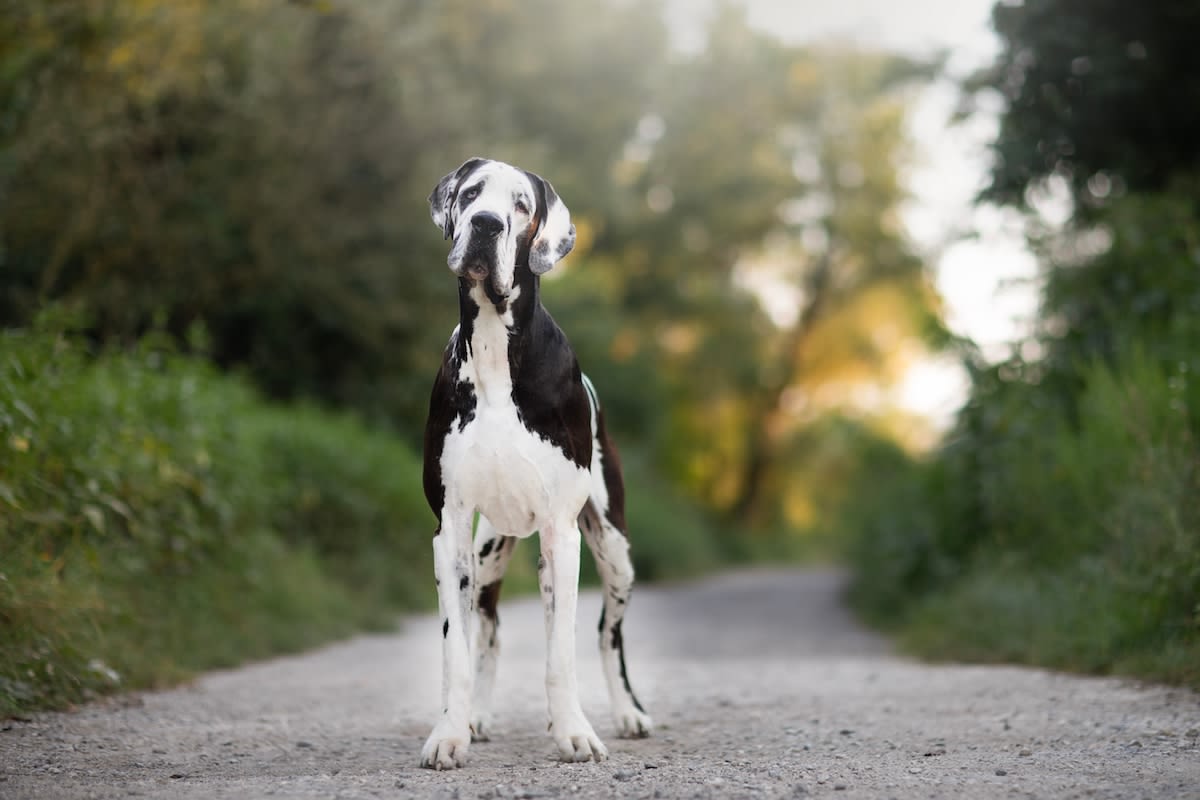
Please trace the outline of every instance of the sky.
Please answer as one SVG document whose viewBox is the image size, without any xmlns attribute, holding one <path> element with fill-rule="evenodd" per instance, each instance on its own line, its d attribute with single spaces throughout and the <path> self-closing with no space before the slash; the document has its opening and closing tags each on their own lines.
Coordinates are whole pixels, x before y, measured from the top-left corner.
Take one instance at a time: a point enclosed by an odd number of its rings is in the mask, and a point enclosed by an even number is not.
<svg viewBox="0 0 1200 800">
<path fill-rule="evenodd" d="M 903 214 L 910 237 L 933 264 L 936 284 L 945 302 L 949 327 L 974 339 L 993 360 L 1006 356 L 1011 342 L 1027 333 L 1037 300 L 1032 282 L 1036 272 L 1034 259 L 1024 245 L 1021 220 L 1014 211 L 974 206 L 972 199 L 984 185 L 988 160 L 986 145 L 996 131 L 996 119 L 977 119 L 965 125 L 950 125 L 957 91 L 949 80 L 928 87 L 917 99 L 910 118 L 911 136 L 917 148 L 917 161 L 906 180 L 914 198 Z M 743 0 L 752 24 L 787 41 L 798 43 L 835 38 L 921 56 L 947 52 L 949 74 L 959 78 L 991 62 L 1000 45 L 990 26 L 990 11 L 996 0 L 837 0 Z M 918 364 L 892 397 L 901 406 L 946 423 L 966 395 L 965 375 L 956 365 L 946 362 Z M 681 47 L 695 46 L 702 39 L 703 21 L 711 0 L 668 0 L 668 18 Z M 965 230 L 975 233 L 969 240 L 961 237 Z"/>
</svg>

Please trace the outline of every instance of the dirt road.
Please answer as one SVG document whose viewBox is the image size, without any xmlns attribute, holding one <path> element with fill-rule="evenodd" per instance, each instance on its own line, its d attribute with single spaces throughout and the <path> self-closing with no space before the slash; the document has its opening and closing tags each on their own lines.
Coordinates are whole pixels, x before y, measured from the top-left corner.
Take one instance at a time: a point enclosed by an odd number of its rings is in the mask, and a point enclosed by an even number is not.
<svg viewBox="0 0 1200 800">
<path fill-rule="evenodd" d="M 612 755 L 601 764 L 559 765 L 544 726 L 542 614 L 534 598 L 501 604 L 501 651 L 493 741 L 473 745 L 467 769 L 440 774 L 417 767 L 420 748 L 439 707 L 439 623 L 432 615 L 410 618 L 397 635 L 359 638 L 309 654 L 208 675 L 188 688 L 132 697 L 70 713 L 0 724 L 0 799 L 157 798 L 591 798 L 595 797 L 734 798 L 1200 798 L 1200 696 L 1186 691 L 1013 668 L 922 665 L 894 655 L 883 641 L 859 628 L 837 602 L 839 576 L 823 571 L 742 572 L 670 588 L 640 588 L 625 622 L 631 679 L 658 726 L 652 739 L 628 742 L 614 738 L 592 634 L 600 605 L 594 592 L 581 598 L 580 676 L 585 708 Z"/>
</svg>

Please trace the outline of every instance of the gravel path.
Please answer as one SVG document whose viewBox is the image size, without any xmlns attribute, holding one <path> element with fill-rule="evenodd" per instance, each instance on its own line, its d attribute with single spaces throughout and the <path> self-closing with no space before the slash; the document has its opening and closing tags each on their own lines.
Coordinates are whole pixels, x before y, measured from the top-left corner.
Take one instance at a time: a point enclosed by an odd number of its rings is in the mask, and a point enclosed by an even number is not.
<svg viewBox="0 0 1200 800">
<path fill-rule="evenodd" d="M 545 730 L 542 617 L 535 598 L 501 605 L 501 654 L 493 741 L 472 746 L 469 766 L 451 774 L 418 769 L 419 749 L 438 711 L 440 630 L 434 616 L 412 617 L 396 635 L 361 637 L 312 653 L 207 675 L 188 688 L 127 697 L 69 714 L 40 715 L 31 721 L 0 721 L 0 798 L 322 798 L 767 798 L 1200 798 L 1200 696 L 1187 691 L 1005 667 L 929 666 L 895 656 L 883 641 L 858 627 L 837 602 L 841 578 L 830 571 L 739 572 L 687 585 L 639 589 L 626 623 L 631 679 L 658 726 L 651 740 L 614 739 L 592 634 L 600 602 L 595 592 L 581 597 L 580 678 L 585 709 L 612 753 L 601 764 L 559 765 Z"/>
</svg>

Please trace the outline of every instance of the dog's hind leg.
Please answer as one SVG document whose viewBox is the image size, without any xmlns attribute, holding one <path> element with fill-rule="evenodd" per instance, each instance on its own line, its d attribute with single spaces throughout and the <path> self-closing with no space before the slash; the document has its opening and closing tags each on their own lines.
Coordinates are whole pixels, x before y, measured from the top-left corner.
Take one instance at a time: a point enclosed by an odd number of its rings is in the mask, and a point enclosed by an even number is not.
<svg viewBox="0 0 1200 800">
<path fill-rule="evenodd" d="M 472 704 L 471 731 L 473 741 L 488 741 L 491 724 L 491 702 L 499 650 L 498 629 L 498 603 L 503 575 L 517 543 L 517 538 L 500 536 L 488 520 L 481 515 L 476 529 L 475 544 L 478 625 L 475 650 L 476 670 Z"/>
<path fill-rule="evenodd" d="M 628 537 L 608 519 L 599 513 L 590 499 L 579 516 L 580 526 L 594 558 L 603 586 L 603 605 L 599 625 L 600 652 L 618 735 L 624 738 L 640 738 L 648 736 L 652 728 L 652 721 L 635 696 L 629 680 L 625 659 L 622 625 L 632 589 L 634 570 L 629 554 Z"/>
</svg>

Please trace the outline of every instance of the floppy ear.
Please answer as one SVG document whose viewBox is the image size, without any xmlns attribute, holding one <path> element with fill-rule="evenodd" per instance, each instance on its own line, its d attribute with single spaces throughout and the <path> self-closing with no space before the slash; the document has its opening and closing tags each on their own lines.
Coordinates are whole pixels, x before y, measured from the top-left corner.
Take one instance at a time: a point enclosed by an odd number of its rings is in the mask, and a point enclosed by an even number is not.
<svg viewBox="0 0 1200 800">
<path fill-rule="evenodd" d="M 548 271 L 572 250 L 575 242 L 575 226 L 571 223 L 569 211 L 559 198 L 550 183 L 534 173 L 527 173 L 537 194 L 539 224 L 529 250 L 529 266 L 534 275 L 541 275 Z"/>
<path fill-rule="evenodd" d="M 475 157 L 466 161 L 458 168 L 441 179 L 428 198 L 431 216 L 435 224 L 442 228 L 444 239 L 451 238 L 454 230 L 451 210 L 457 196 L 459 187 L 464 179 L 481 164 L 485 163 L 486 159 Z"/>
</svg>

